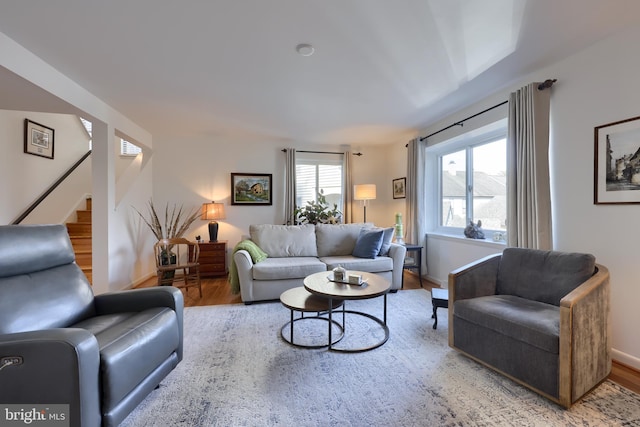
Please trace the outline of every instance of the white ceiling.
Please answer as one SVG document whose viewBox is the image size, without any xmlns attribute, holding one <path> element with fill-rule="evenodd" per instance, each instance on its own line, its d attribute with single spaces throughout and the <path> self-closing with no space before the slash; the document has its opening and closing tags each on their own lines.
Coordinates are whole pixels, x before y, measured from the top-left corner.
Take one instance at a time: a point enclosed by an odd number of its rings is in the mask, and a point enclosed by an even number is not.
<svg viewBox="0 0 640 427">
<path fill-rule="evenodd" d="M 640 0 L 179 0 L 0 0 L 0 30 L 153 134 L 205 136 L 215 142 L 217 136 L 260 138 L 306 144 L 375 144 L 407 140 L 420 128 L 492 93 L 536 69 L 548 65 L 640 20 Z M 294 49 L 300 42 L 314 45 L 315 55 L 303 58 Z M 0 87 L 13 84 L 4 71 L 0 76 Z"/>
</svg>

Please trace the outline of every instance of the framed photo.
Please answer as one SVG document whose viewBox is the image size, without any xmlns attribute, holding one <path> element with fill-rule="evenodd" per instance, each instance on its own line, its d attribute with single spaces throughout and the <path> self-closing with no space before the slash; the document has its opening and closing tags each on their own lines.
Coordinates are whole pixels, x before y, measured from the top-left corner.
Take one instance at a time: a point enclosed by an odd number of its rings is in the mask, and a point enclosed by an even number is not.
<svg viewBox="0 0 640 427">
<path fill-rule="evenodd" d="M 54 159 L 54 129 L 48 127 L 32 121 L 25 119 L 25 128 L 24 151 L 26 153 L 51 159 Z"/>
<path fill-rule="evenodd" d="M 272 174 L 244 173 L 231 173 L 231 205 L 272 205 Z"/>
<path fill-rule="evenodd" d="M 594 204 L 640 204 L 640 117 L 632 118 L 603 125 L 594 128 L 595 151 L 594 156 Z"/>
<path fill-rule="evenodd" d="M 392 180 L 392 188 L 393 198 L 396 199 L 406 198 L 406 177 L 402 177 L 404 178 L 400 178 Z"/>
</svg>

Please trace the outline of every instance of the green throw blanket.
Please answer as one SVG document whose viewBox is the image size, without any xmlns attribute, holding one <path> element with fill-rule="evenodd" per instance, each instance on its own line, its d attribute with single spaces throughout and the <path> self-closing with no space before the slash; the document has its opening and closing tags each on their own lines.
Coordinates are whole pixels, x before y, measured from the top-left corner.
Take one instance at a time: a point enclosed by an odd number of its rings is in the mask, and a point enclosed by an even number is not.
<svg viewBox="0 0 640 427">
<path fill-rule="evenodd" d="M 269 256 L 251 240 L 243 240 L 236 245 L 233 251 L 229 273 L 229 281 L 232 293 L 236 294 L 240 292 L 240 286 L 237 269 L 233 255 L 240 250 L 244 250 L 248 252 L 252 259 L 253 263 L 257 263 L 266 259 Z"/>
</svg>

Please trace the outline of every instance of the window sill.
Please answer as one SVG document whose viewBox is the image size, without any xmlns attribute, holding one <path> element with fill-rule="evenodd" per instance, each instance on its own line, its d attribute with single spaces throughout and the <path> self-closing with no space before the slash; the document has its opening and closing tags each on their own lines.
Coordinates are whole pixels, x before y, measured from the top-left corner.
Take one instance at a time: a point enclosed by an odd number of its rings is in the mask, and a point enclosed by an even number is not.
<svg viewBox="0 0 640 427">
<path fill-rule="evenodd" d="M 459 243 L 489 247 L 499 249 L 503 249 L 507 246 L 505 241 L 498 241 L 498 242 L 488 239 L 473 239 L 465 237 L 461 235 L 454 234 L 450 234 L 438 232 L 426 232 L 428 238 L 433 238 L 441 240 L 452 241 Z"/>
</svg>

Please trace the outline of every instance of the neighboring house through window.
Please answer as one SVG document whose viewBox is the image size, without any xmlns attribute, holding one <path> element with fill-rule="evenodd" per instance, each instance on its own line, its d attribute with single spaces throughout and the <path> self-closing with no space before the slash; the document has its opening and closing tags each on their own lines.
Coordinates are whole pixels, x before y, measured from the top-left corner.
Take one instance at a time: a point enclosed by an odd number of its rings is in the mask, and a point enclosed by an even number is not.
<svg viewBox="0 0 640 427">
<path fill-rule="evenodd" d="M 462 235 L 465 227 L 472 221 L 476 223 L 480 219 L 486 238 L 491 239 L 494 232 L 506 233 L 507 203 L 506 178 L 507 167 L 506 154 L 506 138 L 507 128 L 505 119 L 488 126 L 469 132 L 452 139 L 428 148 L 428 157 L 432 159 L 430 165 L 436 167 L 427 167 L 429 180 L 437 180 L 437 194 L 432 203 L 438 207 L 436 231 L 446 234 Z"/>
</svg>

